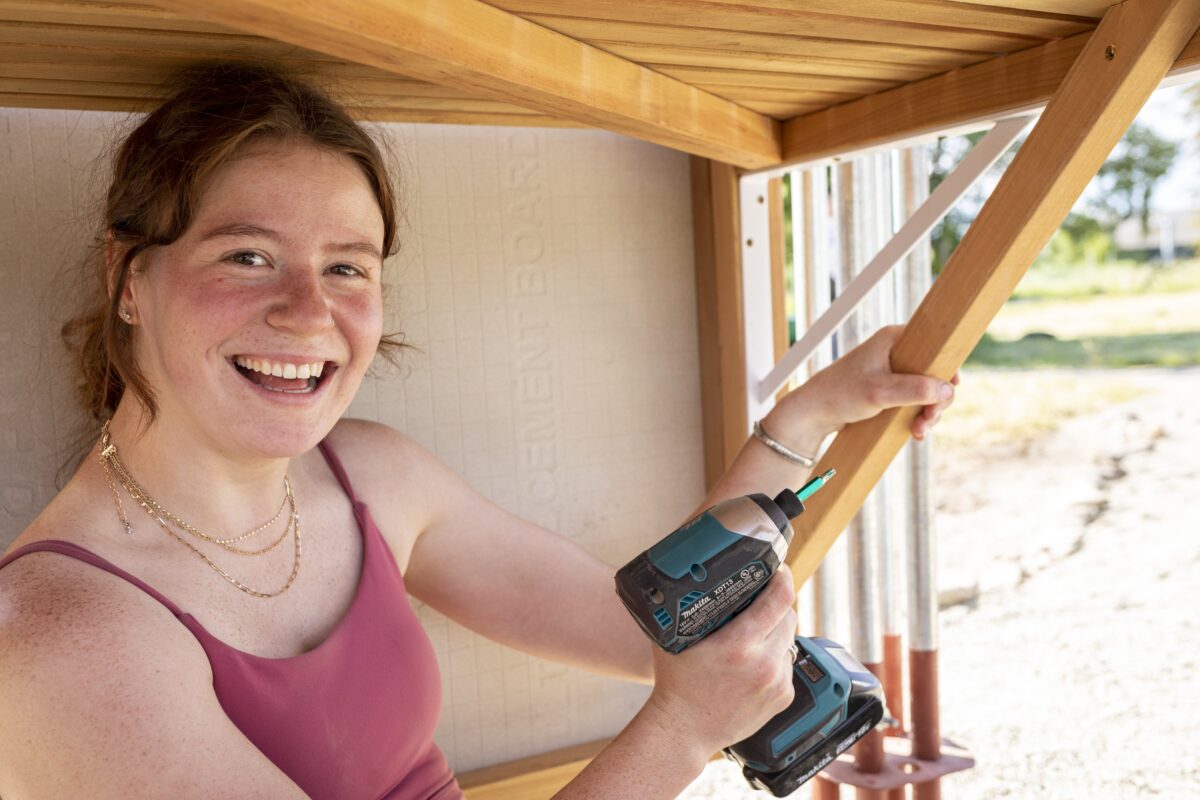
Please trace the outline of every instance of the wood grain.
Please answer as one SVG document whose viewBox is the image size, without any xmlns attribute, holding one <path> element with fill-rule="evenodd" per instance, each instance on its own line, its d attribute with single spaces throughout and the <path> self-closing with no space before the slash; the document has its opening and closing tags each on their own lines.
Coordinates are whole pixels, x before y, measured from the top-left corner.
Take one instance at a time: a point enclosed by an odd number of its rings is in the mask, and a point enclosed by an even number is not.
<svg viewBox="0 0 1200 800">
<path fill-rule="evenodd" d="M 748 429 L 748 409 L 743 387 L 745 371 L 740 233 L 737 174 L 731 166 L 694 157 L 690 160 L 695 258 L 695 271 L 701 386 L 702 425 L 704 442 L 706 487 L 711 487 L 725 471 L 744 442 Z"/>
<path fill-rule="evenodd" d="M 1200 24 L 1200 3 L 1195 0 L 1130 0 L 1111 9 L 1080 54 L 1035 127 L 892 350 L 892 366 L 898 371 L 950 378 L 966 359 L 988 325 L 1147 99 L 1162 80 Z M 909 428 L 918 408 L 892 409 L 870 420 L 848 426 L 838 435 L 816 471 L 836 466 L 839 475 L 798 523 L 788 561 L 799 584 L 808 578 L 909 437 Z"/>
<path fill-rule="evenodd" d="M 211 0 L 199 5 L 182 0 L 165 0 L 161 4 L 237 30 L 246 31 L 387 71 L 465 89 L 549 115 L 564 117 L 747 168 L 778 163 L 780 148 L 777 121 L 476 0 L 442 0 L 434 4 L 391 3 L 386 0 L 358 0 L 352 5 L 298 4 L 285 0 Z"/>
<path fill-rule="evenodd" d="M 936 40 L 939 47 L 989 53 L 1010 52 L 1053 37 L 1069 35 L 1092 26 L 1087 20 L 1049 17 L 1037 13 L 1009 14 L 1004 10 L 950 5 L 946 3 L 896 0 L 822 0 L 799 3 L 792 0 L 756 0 L 752 3 L 735 0 L 643 0 L 634 4 L 625 0 L 513 0 L 494 0 L 495 6 L 520 15 L 548 14 L 593 20 L 638 22 L 680 27 L 696 26 L 718 29 L 823 38 L 834 40 L 925 46 Z"/>
<path fill-rule="evenodd" d="M 1041 108 L 1061 83 L 1093 34 L 1087 33 L 987 61 L 788 120 L 783 127 L 784 163 L 801 163 L 886 144 L 947 129 Z M 1170 68 L 1172 73 L 1200 65 L 1200 34 L 1195 35 Z"/>
<path fill-rule="evenodd" d="M 536 798 L 548 798 L 571 780 L 609 743 L 607 739 L 557 750 L 460 774 L 458 780 L 468 800 L 532 800 Z"/>
</svg>

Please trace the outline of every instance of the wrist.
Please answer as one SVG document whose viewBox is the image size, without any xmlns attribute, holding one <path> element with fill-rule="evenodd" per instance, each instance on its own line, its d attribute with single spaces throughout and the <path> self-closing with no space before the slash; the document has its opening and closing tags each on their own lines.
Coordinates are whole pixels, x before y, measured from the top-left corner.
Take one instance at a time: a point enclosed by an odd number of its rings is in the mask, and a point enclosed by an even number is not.
<svg viewBox="0 0 1200 800">
<path fill-rule="evenodd" d="M 841 426 L 822 410 L 819 403 L 801 387 L 785 396 L 762 420 L 763 429 L 773 438 L 790 450 L 815 458 L 826 438 L 839 430 Z"/>
<path fill-rule="evenodd" d="M 655 688 L 630 725 L 652 730 L 654 739 L 661 738 L 671 743 L 674 756 L 683 770 L 699 773 L 715 753 L 721 750 L 720 733 L 715 731 L 710 735 L 703 729 L 708 726 L 701 724 L 703 715 L 697 715 L 695 711 L 673 704 L 679 699 Z M 688 731 L 688 735 L 680 736 L 678 731 Z"/>
</svg>

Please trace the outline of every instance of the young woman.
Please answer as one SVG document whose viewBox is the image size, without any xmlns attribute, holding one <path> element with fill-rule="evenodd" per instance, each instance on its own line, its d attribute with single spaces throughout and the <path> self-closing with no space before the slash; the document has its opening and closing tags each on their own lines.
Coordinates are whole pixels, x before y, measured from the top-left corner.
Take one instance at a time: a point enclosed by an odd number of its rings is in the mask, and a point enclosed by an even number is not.
<svg viewBox="0 0 1200 800">
<path fill-rule="evenodd" d="M 671 657 L 652 648 L 614 596 L 612 571 L 565 539 L 494 506 L 403 433 L 373 422 L 342 418 L 373 359 L 399 346 L 383 332 L 382 260 L 397 247 L 392 187 L 376 145 L 334 102 L 307 86 L 262 67 L 210 65 L 188 71 L 176 93 L 129 135 L 116 156 L 94 272 L 95 298 L 64 330 L 75 359 L 80 402 L 95 423 L 96 443 L 65 487 L 11 546 L 0 568 L 0 795 L 6 800 L 85 796 L 91 798 L 458 798 L 462 794 L 432 737 L 441 704 L 437 665 L 407 599 L 408 594 L 496 641 L 545 657 L 655 686 L 644 708 L 559 798 L 673 797 L 699 773 L 711 753 L 750 734 L 791 701 L 790 646 L 797 625 L 791 576 L 783 570 L 745 613 L 687 652 Z M 810 452 L 841 426 L 899 404 L 923 404 L 912 433 L 921 437 L 953 396 L 949 383 L 890 371 L 887 353 L 899 330 L 888 328 L 786 397 L 763 422 L 766 431 L 795 451 Z M 807 472 L 751 438 L 706 501 L 800 484 Z"/>
</svg>

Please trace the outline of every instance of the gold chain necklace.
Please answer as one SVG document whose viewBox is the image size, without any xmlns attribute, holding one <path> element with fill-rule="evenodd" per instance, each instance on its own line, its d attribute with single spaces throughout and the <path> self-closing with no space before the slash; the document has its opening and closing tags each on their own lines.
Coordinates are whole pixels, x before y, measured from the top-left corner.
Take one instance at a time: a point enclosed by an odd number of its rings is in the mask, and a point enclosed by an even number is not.
<svg viewBox="0 0 1200 800">
<path fill-rule="evenodd" d="M 111 443 L 108 429 L 110 421 L 106 421 L 102 429 L 100 444 L 100 458 L 106 480 L 112 492 L 119 516 L 128 534 L 133 534 L 111 472 L 117 471 L 123 487 L 130 495 L 166 532 L 186 546 L 226 580 L 242 591 L 256 597 L 268 599 L 286 592 L 297 577 L 301 561 L 301 544 L 300 519 L 291 485 L 285 475 L 285 494 L 284 505 L 290 506 L 289 518 L 282 534 L 273 544 L 259 551 L 246 551 L 231 547 L 229 543 L 243 539 L 266 528 L 280 516 L 283 506 L 270 521 L 239 537 L 224 539 L 208 536 L 168 512 L 135 482 L 117 456 L 117 448 Z M 168 519 L 196 536 L 218 544 L 232 552 L 243 555 L 261 555 L 273 549 L 287 536 L 289 528 L 294 532 L 294 558 L 292 571 L 283 587 L 274 592 L 262 592 L 246 586 L 224 571 L 197 548 L 174 531 L 167 523 Z"/>
<path fill-rule="evenodd" d="M 146 492 L 129 474 L 116 455 L 114 446 L 109 444 L 102 447 L 101 456 L 105 460 L 106 474 L 109 467 L 116 472 L 122 485 L 134 500 L 153 518 L 160 523 L 169 522 L 199 538 L 219 545 L 228 551 L 240 555 L 262 555 L 276 548 L 286 537 L 291 525 L 290 518 L 279 538 L 266 547 L 258 550 L 243 550 L 233 546 L 233 542 L 240 541 L 263 530 L 278 520 L 284 507 L 294 503 L 291 485 L 285 475 L 285 496 L 278 511 L 270 521 L 240 536 L 226 539 L 211 536 L 202 532 L 165 509 Z M 117 495 L 119 510 L 124 521 L 123 510 Z M 130 527 L 126 524 L 128 534 Z"/>
</svg>

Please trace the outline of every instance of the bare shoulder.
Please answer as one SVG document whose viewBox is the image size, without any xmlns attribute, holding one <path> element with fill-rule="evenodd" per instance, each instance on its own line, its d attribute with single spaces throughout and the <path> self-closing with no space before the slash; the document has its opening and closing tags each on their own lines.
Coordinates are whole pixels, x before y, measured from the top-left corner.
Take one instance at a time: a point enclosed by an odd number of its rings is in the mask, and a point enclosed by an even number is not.
<svg viewBox="0 0 1200 800">
<path fill-rule="evenodd" d="M 419 536 L 449 509 L 469 507 L 479 500 L 464 480 L 431 452 L 404 433 L 382 423 L 364 419 L 346 418 L 339 421 L 327 439 L 341 461 L 356 492 L 369 506 L 402 571 L 406 570 L 411 553 Z"/>
<path fill-rule="evenodd" d="M 424 504 L 428 513 L 437 510 L 426 506 L 438 501 L 448 493 L 456 494 L 465 488 L 466 484 L 457 473 L 426 448 L 402 432 L 377 421 L 345 417 L 338 422 L 327 438 L 337 453 L 357 491 L 360 485 L 380 495 L 401 495 L 409 503 Z"/>
<path fill-rule="evenodd" d="M 418 522 L 423 516 L 422 501 L 425 493 L 410 490 L 438 464 L 436 457 L 402 432 L 377 421 L 345 417 L 337 423 L 326 439 L 336 454 L 357 494 L 376 512 L 384 513 L 390 506 L 406 509 L 405 524 Z"/>
<path fill-rule="evenodd" d="M 223 780 L 234 780 L 254 797 L 304 797 L 303 793 L 245 738 L 224 713 L 212 690 L 212 674 L 202 647 L 166 607 L 147 601 L 140 589 L 113 575 L 59 553 L 30 553 L 0 570 L 0 795 L 9 800 L 40 797 L 81 796 L 108 798 L 217 796 L 230 788 Z M 225 758 L 250 771 L 246 778 L 234 775 Z"/>
<path fill-rule="evenodd" d="M 383 423 L 372 420 L 356 418 L 342 418 L 336 424 L 325 440 L 334 448 L 343 462 L 352 461 L 354 465 L 362 465 L 368 468 L 389 467 L 403 470 L 412 459 L 432 458 L 431 454 L 404 433 Z"/>
</svg>

